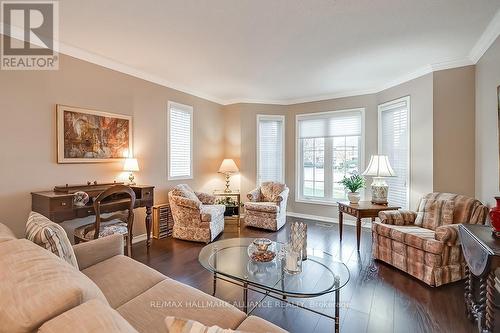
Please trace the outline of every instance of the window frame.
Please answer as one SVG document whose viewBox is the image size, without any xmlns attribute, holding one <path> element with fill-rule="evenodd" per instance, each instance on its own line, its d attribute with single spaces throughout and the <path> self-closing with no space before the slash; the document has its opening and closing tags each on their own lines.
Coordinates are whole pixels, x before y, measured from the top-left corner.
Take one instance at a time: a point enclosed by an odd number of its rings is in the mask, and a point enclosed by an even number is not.
<svg viewBox="0 0 500 333">
<path fill-rule="evenodd" d="M 360 151 L 359 172 L 361 173 L 363 168 L 365 167 L 365 115 L 366 107 L 357 107 L 359 108 L 344 109 L 327 111 L 296 114 L 295 125 L 295 154 L 296 166 L 295 178 L 296 182 L 295 201 L 301 203 L 324 205 L 331 206 L 338 206 L 337 199 L 332 197 L 332 200 L 318 199 L 302 196 L 302 188 L 303 184 L 301 146 L 299 135 L 299 120 L 320 115 L 328 115 L 341 113 L 360 112 L 361 120 Z M 324 188 L 326 188 L 326 179 Z M 331 183 L 333 186 L 333 178 Z"/>
<path fill-rule="evenodd" d="M 285 115 L 258 114 L 256 116 L 256 177 L 256 182 L 257 186 L 261 186 L 260 173 L 260 122 L 262 120 L 276 120 L 282 122 L 282 162 L 282 172 L 281 177 L 283 182 L 285 183 L 285 174 L 286 176 L 285 167 L 285 152 L 286 148 L 285 139 L 285 134 L 286 130 L 285 125 L 286 125 L 285 120 Z"/>
<path fill-rule="evenodd" d="M 382 133 L 381 129 L 382 123 L 382 112 L 390 111 L 390 109 L 383 110 L 383 108 L 403 102 L 406 102 L 407 108 L 407 129 L 408 133 L 407 144 L 408 148 L 407 155 L 407 159 L 408 163 L 407 168 L 407 177 L 406 181 L 407 185 L 407 194 L 406 207 L 409 208 L 411 200 L 410 198 L 411 192 L 411 101 L 410 95 L 409 95 L 395 99 L 379 104 L 377 108 L 378 112 L 378 123 L 377 128 L 378 138 L 377 150 L 379 154 L 382 154 Z"/>
<path fill-rule="evenodd" d="M 193 149 L 194 144 L 193 140 L 193 136 L 194 128 L 193 130 L 194 116 L 194 110 L 192 106 L 171 101 L 168 101 L 167 106 L 167 130 L 168 128 L 167 137 L 167 152 L 168 156 L 167 167 L 167 178 L 169 181 L 178 180 L 188 180 L 194 178 L 193 162 L 194 158 Z M 171 151 L 171 113 L 172 107 L 179 109 L 186 112 L 190 114 L 190 175 L 182 176 L 171 176 L 171 162 L 172 158 Z"/>
</svg>

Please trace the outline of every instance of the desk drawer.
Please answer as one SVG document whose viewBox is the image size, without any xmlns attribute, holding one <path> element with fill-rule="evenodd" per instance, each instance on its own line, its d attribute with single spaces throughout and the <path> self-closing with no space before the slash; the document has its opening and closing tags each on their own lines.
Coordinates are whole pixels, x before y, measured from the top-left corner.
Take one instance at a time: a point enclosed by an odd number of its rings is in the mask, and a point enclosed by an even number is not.
<svg viewBox="0 0 500 333">
<path fill-rule="evenodd" d="M 153 199 L 153 189 L 149 188 L 144 188 L 146 189 L 141 189 L 141 199 L 145 201 L 148 201 Z"/>
<path fill-rule="evenodd" d="M 56 198 L 52 199 L 50 204 L 51 208 L 51 211 L 61 211 L 72 210 L 73 208 L 73 197 L 65 197 L 61 198 Z"/>
</svg>

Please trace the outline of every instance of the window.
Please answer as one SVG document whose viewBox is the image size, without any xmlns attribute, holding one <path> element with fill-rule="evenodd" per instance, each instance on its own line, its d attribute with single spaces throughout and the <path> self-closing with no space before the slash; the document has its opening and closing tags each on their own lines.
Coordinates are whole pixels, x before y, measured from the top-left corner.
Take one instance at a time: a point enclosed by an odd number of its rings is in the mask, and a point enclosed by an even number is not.
<svg viewBox="0 0 500 333">
<path fill-rule="evenodd" d="M 271 181 L 284 182 L 284 124 L 285 120 L 284 116 L 266 115 L 257 115 L 257 180 L 258 184 L 267 181 Z"/>
<path fill-rule="evenodd" d="M 346 193 L 343 187 L 339 182 L 345 177 L 356 173 L 360 173 L 361 169 L 363 152 L 363 125 L 364 109 L 355 109 L 338 111 L 297 115 L 297 175 L 298 181 L 297 200 L 301 201 L 325 203 L 327 204 L 346 199 Z"/>
<path fill-rule="evenodd" d="M 193 154 L 193 148 L 192 143 L 193 133 L 192 129 L 193 121 L 193 107 L 172 102 L 168 102 L 168 150 L 169 154 L 168 169 L 168 180 L 183 179 L 189 179 L 193 178 L 192 162 Z"/>
<path fill-rule="evenodd" d="M 379 113 L 379 123 L 378 134 L 379 132 L 378 146 L 379 154 L 388 155 L 389 161 L 397 176 L 385 178 L 389 186 L 388 201 L 404 208 L 408 208 L 409 202 L 409 137 L 409 117 L 410 97 L 405 97 L 400 99 L 379 105 L 378 109 Z"/>
</svg>

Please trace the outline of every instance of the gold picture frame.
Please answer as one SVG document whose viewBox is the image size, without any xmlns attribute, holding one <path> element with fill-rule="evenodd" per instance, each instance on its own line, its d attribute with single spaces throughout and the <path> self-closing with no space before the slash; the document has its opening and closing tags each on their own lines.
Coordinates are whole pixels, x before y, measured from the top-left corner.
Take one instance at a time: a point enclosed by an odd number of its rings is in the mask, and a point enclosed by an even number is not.
<svg viewBox="0 0 500 333">
<path fill-rule="evenodd" d="M 57 162 L 62 164 L 71 163 L 96 163 L 115 162 L 132 155 L 133 134 L 132 129 L 132 117 L 128 115 L 118 114 L 57 104 L 56 106 L 57 132 Z"/>
</svg>

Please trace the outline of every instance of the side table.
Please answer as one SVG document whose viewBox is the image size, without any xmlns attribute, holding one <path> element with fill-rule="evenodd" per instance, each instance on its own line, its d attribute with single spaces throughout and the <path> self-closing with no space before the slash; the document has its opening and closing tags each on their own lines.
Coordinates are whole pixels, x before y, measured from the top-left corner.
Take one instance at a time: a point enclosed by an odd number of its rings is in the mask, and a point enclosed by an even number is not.
<svg viewBox="0 0 500 333">
<path fill-rule="evenodd" d="M 340 241 L 342 241 L 343 223 L 343 215 L 344 213 L 352 216 L 356 218 L 357 251 L 359 251 L 360 246 L 361 228 L 361 220 L 364 218 L 371 218 L 372 222 L 374 221 L 380 211 L 391 210 L 396 210 L 402 208 L 398 206 L 373 204 L 369 201 L 361 201 L 357 204 L 353 204 L 349 202 L 338 202 L 339 218 L 339 229 Z"/>
<path fill-rule="evenodd" d="M 237 227 L 240 228 L 241 205 L 241 201 L 240 192 L 238 191 L 226 192 L 217 190 L 213 192 L 213 195 L 219 198 L 232 198 L 235 203 L 235 211 L 230 215 L 225 215 L 225 219 L 235 221 L 237 222 Z M 226 207 L 227 209 L 227 204 Z"/>
<path fill-rule="evenodd" d="M 494 324 L 495 320 L 494 313 L 495 283 L 495 268 L 500 267 L 500 240 L 492 236 L 491 228 L 487 226 L 472 224 L 463 224 L 459 226 L 459 233 L 460 241 L 466 263 L 465 300 L 467 315 L 470 320 L 477 321 L 478 326 L 480 333 L 485 333 L 494 332 Z M 479 278 L 479 299 L 475 298 L 474 281 Z"/>
</svg>

